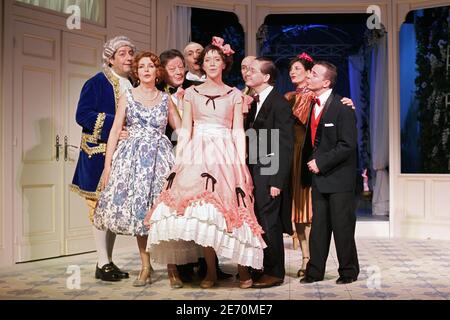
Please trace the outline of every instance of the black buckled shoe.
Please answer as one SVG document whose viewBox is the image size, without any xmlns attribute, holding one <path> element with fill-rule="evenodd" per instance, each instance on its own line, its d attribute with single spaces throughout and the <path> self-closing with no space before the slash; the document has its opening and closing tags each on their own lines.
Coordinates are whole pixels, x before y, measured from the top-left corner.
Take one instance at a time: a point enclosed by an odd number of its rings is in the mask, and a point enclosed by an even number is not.
<svg viewBox="0 0 450 320">
<path fill-rule="evenodd" d="M 336 284 L 349 284 L 357 280 L 357 278 L 341 276 L 336 280 Z"/>
<path fill-rule="evenodd" d="M 300 279 L 300 283 L 304 284 L 308 284 L 320 281 L 322 280 L 316 279 L 307 275 L 305 276 L 304 277 Z"/>
<path fill-rule="evenodd" d="M 110 262 L 109 264 L 106 264 L 100 268 L 99 268 L 97 263 L 96 268 L 95 277 L 96 279 L 100 279 L 103 281 L 109 281 L 113 282 L 120 281 L 121 279 L 119 275 L 112 266 Z"/>
<path fill-rule="evenodd" d="M 127 272 L 125 272 L 119 269 L 119 267 L 117 267 L 112 261 L 110 264 L 113 269 L 115 273 L 119 275 L 119 278 L 124 279 L 129 278 L 129 273 Z"/>
</svg>

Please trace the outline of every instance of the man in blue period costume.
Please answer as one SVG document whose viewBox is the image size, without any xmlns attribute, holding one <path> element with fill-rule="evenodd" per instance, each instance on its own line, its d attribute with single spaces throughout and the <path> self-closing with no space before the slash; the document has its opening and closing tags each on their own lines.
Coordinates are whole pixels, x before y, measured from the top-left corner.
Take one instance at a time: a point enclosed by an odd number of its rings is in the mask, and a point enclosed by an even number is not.
<svg viewBox="0 0 450 320">
<path fill-rule="evenodd" d="M 82 128 L 82 133 L 80 153 L 71 188 L 85 198 L 89 209 L 89 218 L 93 223 L 93 216 L 100 190 L 100 181 L 104 166 L 107 140 L 113 123 L 118 101 L 122 93 L 133 86 L 128 78 L 131 71 L 131 65 L 136 49 L 131 40 L 124 36 L 118 36 L 105 43 L 103 53 L 103 70 L 87 81 L 82 88 L 76 114 L 76 121 Z M 116 235 L 110 231 L 101 231 L 92 226 L 98 255 L 95 277 L 104 281 L 118 281 L 124 278 L 128 278 L 129 274 L 120 270 L 112 261 L 112 253 Z"/>
</svg>

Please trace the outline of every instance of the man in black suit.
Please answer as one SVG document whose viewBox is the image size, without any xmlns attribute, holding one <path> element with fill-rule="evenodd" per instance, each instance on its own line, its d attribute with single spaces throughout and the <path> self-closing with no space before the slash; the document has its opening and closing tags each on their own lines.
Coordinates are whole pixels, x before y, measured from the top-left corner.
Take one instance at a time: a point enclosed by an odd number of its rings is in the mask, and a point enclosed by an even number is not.
<svg viewBox="0 0 450 320">
<path fill-rule="evenodd" d="M 341 102 L 341 97 L 333 92 L 337 76 L 337 69 L 333 64 L 323 61 L 318 61 L 314 66 L 308 78 L 308 88 L 316 94 L 316 100 L 312 102 L 302 156 L 304 169 L 310 171 L 313 175 L 302 175 L 303 179 L 312 178 L 312 193 L 313 215 L 310 239 L 310 260 L 307 266 L 305 277 L 300 280 L 301 284 L 324 280 L 326 261 L 328 256 L 332 232 L 334 238 L 339 265 L 339 277 L 336 283 L 341 284 L 350 283 L 357 280 L 359 272 L 359 266 L 354 236 L 356 220 L 355 211 L 356 151 L 357 145 L 357 137 L 356 120 L 354 110 Z M 309 181 L 302 181 L 307 185 Z"/>
<path fill-rule="evenodd" d="M 198 63 L 198 60 L 204 48 L 201 44 L 194 42 L 189 42 L 184 49 L 184 56 L 187 66 L 187 70 L 185 76 L 185 80 L 183 84 L 183 88 L 188 88 L 193 85 L 196 86 L 201 84 L 206 81 L 206 76 L 202 68 Z"/>
<path fill-rule="evenodd" d="M 257 218 L 264 231 L 263 237 L 268 247 L 264 249 L 263 274 L 252 285 L 257 288 L 264 288 L 279 285 L 284 281 L 285 272 L 284 255 L 283 232 L 292 234 L 292 226 L 290 213 L 282 215 L 280 194 L 289 187 L 289 177 L 292 159 L 294 136 L 293 128 L 294 120 L 289 103 L 274 88 L 277 72 L 275 64 L 267 58 L 257 58 L 251 63 L 246 75 L 246 85 L 254 90 L 257 94 L 246 120 L 247 134 L 249 138 L 248 145 L 248 165 L 254 184 L 255 212 Z"/>
</svg>

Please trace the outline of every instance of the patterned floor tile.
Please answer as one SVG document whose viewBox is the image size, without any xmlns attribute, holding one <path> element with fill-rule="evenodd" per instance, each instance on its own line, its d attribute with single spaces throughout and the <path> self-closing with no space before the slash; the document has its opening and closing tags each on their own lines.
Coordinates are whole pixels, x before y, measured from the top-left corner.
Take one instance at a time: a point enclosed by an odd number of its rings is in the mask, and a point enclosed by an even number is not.
<svg viewBox="0 0 450 320">
<path fill-rule="evenodd" d="M 170 289 L 165 266 L 155 264 L 151 284 L 143 288 L 134 288 L 132 284 L 140 269 L 139 256 L 136 250 L 119 249 L 115 254 L 115 263 L 125 270 L 130 271 L 130 278 L 117 283 L 103 282 L 94 278 L 96 259 L 95 253 L 20 264 L 7 268 L 0 269 L 0 299 L 45 300 L 49 299 L 80 300 L 106 299 L 137 300 L 258 300 L 368 300 L 391 300 L 395 299 L 422 300 L 439 300 L 450 299 L 450 254 L 448 241 L 393 239 L 357 239 L 357 243 L 361 270 L 357 281 L 347 285 L 337 285 L 335 282 L 338 277 L 338 264 L 333 242 L 330 252 L 324 281 L 311 284 L 300 284 L 296 274 L 301 264 L 301 253 L 299 249 L 293 250 L 291 238 L 286 237 L 286 277 L 283 285 L 266 289 L 251 289 L 243 290 L 238 288 L 239 283 L 234 279 L 220 282 L 217 287 L 205 290 L 199 287 L 200 280 L 190 283 L 186 283 L 182 289 Z M 79 284 L 80 288 L 76 288 L 77 282 L 70 282 L 72 274 L 69 270 L 69 266 L 78 267 L 80 272 Z M 223 270 L 233 274 L 237 272 L 236 266 L 225 259 L 221 264 Z"/>
</svg>

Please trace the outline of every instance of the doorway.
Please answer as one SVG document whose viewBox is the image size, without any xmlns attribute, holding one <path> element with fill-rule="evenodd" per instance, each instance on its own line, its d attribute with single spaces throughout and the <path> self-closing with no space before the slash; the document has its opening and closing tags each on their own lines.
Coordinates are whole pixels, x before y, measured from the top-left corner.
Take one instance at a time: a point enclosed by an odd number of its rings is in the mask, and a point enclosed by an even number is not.
<svg viewBox="0 0 450 320">
<path fill-rule="evenodd" d="M 305 52 L 316 60 L 326 60 L 336 65 L 338 69 L 338 78 L 335 91 L 342 96 L 352 98 L 356 107 L 358 134 L 358 160 L 356 205 L 358 222 L 389 222 L 389 166 L 387 85 L 387 37 L 383 26 L 379 29 L 369 30 L 366 24 L 369 14 L 273 14 L 266 17 L 257 34 L 257 43 L 258 55 L 272 58 L 278 67 L 279 77 L 277 84 L 278 92 L 283 93 L 295 90 L 289 78 L 289 63 L 295 56 Z M 383 112 L 378 112 L 381 108 Z"/>
</svg>

